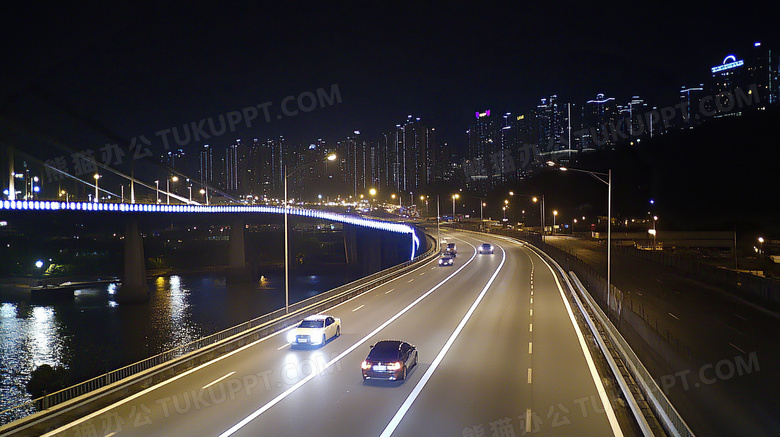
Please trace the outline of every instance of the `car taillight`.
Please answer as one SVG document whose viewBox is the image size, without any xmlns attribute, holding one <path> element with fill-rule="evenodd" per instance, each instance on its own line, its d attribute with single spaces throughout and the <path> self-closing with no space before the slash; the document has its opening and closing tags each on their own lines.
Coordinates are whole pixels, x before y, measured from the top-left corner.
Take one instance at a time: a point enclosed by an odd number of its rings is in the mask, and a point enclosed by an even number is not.
<svg viewBox="0 0 780 437">
<path fill-rule="evenodd" d="M 401 364 L 400 362 L 396 362 L 388 365 L 387 368 L 390 370 L 397 370 L 401 369 Z"/>
<path fill-rule="evenodd" d="M 361 365 L 362 370 L 363 369 L 367 369 L 371 368 L 371 364 L 366 361 L 363 361 Z"/>
</svg>

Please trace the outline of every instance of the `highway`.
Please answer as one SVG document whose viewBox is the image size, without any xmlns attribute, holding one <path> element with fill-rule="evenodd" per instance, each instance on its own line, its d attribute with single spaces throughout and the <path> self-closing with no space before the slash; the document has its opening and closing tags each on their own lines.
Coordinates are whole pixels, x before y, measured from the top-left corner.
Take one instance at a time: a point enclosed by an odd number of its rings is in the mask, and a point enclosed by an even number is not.
<svg viewBox="0 0 780 437">
<path fill-rule="evenodd" d="M 282 331 L 267 337 L 115 403 L 45 435 L 53 436 L 89 435 L 288 436 L 440 436 L 523 435 L 529 432 L 547 436 L 588 435 L 634 435 L 630 427 L 622 432 L 611 399 L 602 384 L 592 357 L 563 297 L 563 289 L 549 266 L 527 247 L 495 237 L 475 238 L 475 234 L 448 230 L 441 235 L 459 246 L 454 267 L 438 267 L 435 260 L 368 292 L 323 312 L 341 318 L 343 334 L 317 349 L 291 349 Z M 363 382 L 359 368 L 371 345 L 382 339 L 401 339 L 418 346 L 419 365 L 411 369 L 406 382 Z M 496 246 L 494 255 L 477 255 L 475 247 L 486 241 Z"/>
</svg>

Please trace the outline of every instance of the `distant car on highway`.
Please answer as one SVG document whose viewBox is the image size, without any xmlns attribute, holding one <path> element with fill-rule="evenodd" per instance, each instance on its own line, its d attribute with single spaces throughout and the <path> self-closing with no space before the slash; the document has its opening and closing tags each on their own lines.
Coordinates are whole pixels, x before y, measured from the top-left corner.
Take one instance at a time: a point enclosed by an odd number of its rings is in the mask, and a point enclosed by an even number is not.
<svg viewBox="0 0 780 437">
<path fill-rule="evenodd" d="M 341 319 L 327 315 L 314 315 L 306 318 L 300 322 L 298 326 L 288 332 L 287 339 L 293 348 L 295 346 L 323 345 L 329 340 L 341 335 Z"/>
<path fill-rule="evenodd" d="M 453 256 L 451 257 L 456 257 L 457 255 L 457 251 L 455 243 L 448 243 L 446 246 L 444 253 Z"/>
<path fill-rule="evenodd" d="M 381 340 L 372 346 L 368 355 L 365 360 L 361 363 L 362 374 L 364 381 L 369 380 L 405 380 L 409 369 L 417 365 L 418 361 L 418 352 L 416 347 L 404 341 L 398 340 Z"/>
<path fill-rule="evenodd" d="M 453 266 L 454 264 L 454 259 L 451 255 L 444 254 L 439 258 L 438 262 L 438 266 Z"/>
<path fill-rule="evenodd" d="M 494 249 L 492 245 L 488 243 L 481 244 L 478 250 L 479 254 L 494 254 Z"/>
</svg>

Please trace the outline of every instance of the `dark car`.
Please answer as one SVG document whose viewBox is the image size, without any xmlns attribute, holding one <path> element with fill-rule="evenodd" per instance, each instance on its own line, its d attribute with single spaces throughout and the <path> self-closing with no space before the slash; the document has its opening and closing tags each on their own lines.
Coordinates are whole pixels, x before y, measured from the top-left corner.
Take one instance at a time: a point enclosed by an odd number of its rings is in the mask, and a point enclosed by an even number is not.
<svg viewBox="0 0 780 437">
<path fill-rule="evenodd" d="M 494 249 L 492 245 L 488 243 L 485 243 L 480 246 L 478 250 L 479 254 L 492 254 L 494 253 Z"/>
<path fill-rule="evenodd" d="M 454 260 L 452 256 L 444 254 L 439 258 L 438 263 L 439 266 L 453 266 L 454 262 Z"/>
<path fill-rule="evenodd" d="M 417 365 L 418 359 L 418 353 L 416 347 L 406 342 L 399 340 L 381 340 L 372 346 L 368 355 L 361 365 L 363 380 L 388 380 L 393 381 L 406 379 L 408 369 Z"/>
<path fill-rule="evenodd" d="M 457 257 L 457 252 L 455 243 L 448 243 L 445 249 L 444 253 L 453 257 Z"/>
</svg>

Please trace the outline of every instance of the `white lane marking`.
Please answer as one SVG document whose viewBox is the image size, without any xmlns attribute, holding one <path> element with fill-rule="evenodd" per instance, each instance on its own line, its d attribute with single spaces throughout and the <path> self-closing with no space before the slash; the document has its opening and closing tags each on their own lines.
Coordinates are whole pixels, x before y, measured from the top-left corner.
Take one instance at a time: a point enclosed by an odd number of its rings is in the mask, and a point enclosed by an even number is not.
<svg viewBox="0 0 780 437">
<path fill-rule="evenodd" d="M 95 418 L 118 407 L 143 396 L 204 368 L 239 353 L 275 336 L 295 328 L 293 325 L 292 327 L 275 332 L 237 349 L 191 369 L 148 388 L 105 407 L 88 415 L 75 420 L 45 434 L 40 437 L 50 437 L 61 433 L 70 428 Z M 387 284 L 381 284 L 345 301 L 323 310 L 324 313 L 366 295 Z M 429 290 L 423 297 L 448 280 L 462 269 L 474 259 L 474 255 L 472 258 L 461 267 L 446 278 L 433 289 Z M 431 263 L 436 263 L 434 259 L 409 272 L 403 274 L 394 279 L 390 280 L 389 282 L 395 281 L 413 273 Z M 31 425 L 35 425 L 42 420 L 31 422 Z M 69 411 L 68 408 L 63 411 Z M 337 359 L 341 359 L 340 355 Z"/>
<path fill-rule="evenodd" d="M 435 358 L 430 366 L 391 420 L 379 437 L 389 437 L 399 425 L 401 421 L 434 373 L 448 351 L 484 297 L 505 263 L 506 257 L 506 251 L 500 246 L 502 250 L 503 254 L 501 262 L 485 286 L 464 316 L 445 344 Z"/>
<path fill-rule="evenodd" d="M 291 345 L 290 343 L 285 343 L 284 345 L 278 348 L 277 349 L 277 350 L 281 350 Z"/>
<path fill-rule="evenodd" d="M 421 276 L 425 274 L 425 272 L 423 272 L 419 275 Z"/>
<path fill-rule="evenodd" d="M 246 417 L 218 436 L 221 437 L 229 437 L 294 392 L 308 382 L 349 354 L 415 306 L 467 266 L 476 257 L 476 249 L 471 258 L 459 268 L 421 296 L 416 299 L 389 319 L 327 363 L 320 370 L 320 372 L 313 372 L 303 379 Z"/>
<path fill-rule="evenodd" d="M 528 348 L 529 352 L 527 353 L 532 354 L 532 342 L 529 342 Z"/>
<path fill-rule="evenodd" d="M 408 283 L 410 283 L 414 281 L 414 278 L 413 278 L 409 280 Z"/>
<path fill-rule="evenodd" d="M 437 267 L 433 267 L 432 270 L 435 270 L 436 268 Z"/>
<path fill-rule="evenodd" d="M 364 307 L 366 305 L 361 305 L 356 308 L 351 311 L 354 312 Z"/>
<path fill-rule="evenodd" d="M 531 409 L 530 408 L 526 410 L 526 433 L 530 433 L 532 431 L 531 427 L 532 427 L 531 413 Z"/>
<path fill-rule="evenodd" d="M 529 324 L 529 332 L 533 332 L 533 324 L 531 324 L 533 323 Z"/>
<path fill-rule="evenodd" d="M 728 344 L 730 345 L 739 351 L 743 354 L 747 353 L 738 347 L 731 343 Z"/>
<path fill-rule="evenodd" d="M 532 382 L 532 369 L 530 368 L 528 368 L 528 373 L 527 380 L 528 384 L 531 384 Z"/>
<path fill-rule="evenodd" d="M 738 315 L 740 314 L 735 314 L 736 317 L 744 321 L 748 321 L 747 320 L 745 317 Z"/>
<path fill-rule="evenodd" d="M 531 297 L 530 300 L 530 304 L 533 304 L 533 297 Z"/>
<path fill-rule="evenodd" d="M 668 312 L 669 315 L 677 320 L 681 320 L 679 318 L 670 312 Z"/>
<path fill-rule="evenodd" d="M 391 289 L 384 293 L 387 294 L 388 294 L 395 290 L 395 288 Z"/>
<path fill-rule="evenodd" d="M 529 312 L 530 314 L 528 315 L 533 316 L 533 309 L 530 309 Z"/>
<path fill-rule="evenodd" d="M 622 437 L 623 434 L 601 380 L 596 369 L 594 362 L 586 343 L 583 335 L 577 323 L 574 315 L 557 276 L 548 262 L 538 254 L 537 255 L 545 264 L 553 276 L 560 294 L 562 300 L 568 313 L 571 323 L 575 330 L 593 380 L 595 384 L 614 435 Z"/>
<path fill-rule="evenodd" d="M 204 389 L 205 389 L 227 378 L 236 373 L 237 372 L 233 371 L 225 375 L 206 385 L 201 388 Z"/>
</svg>

